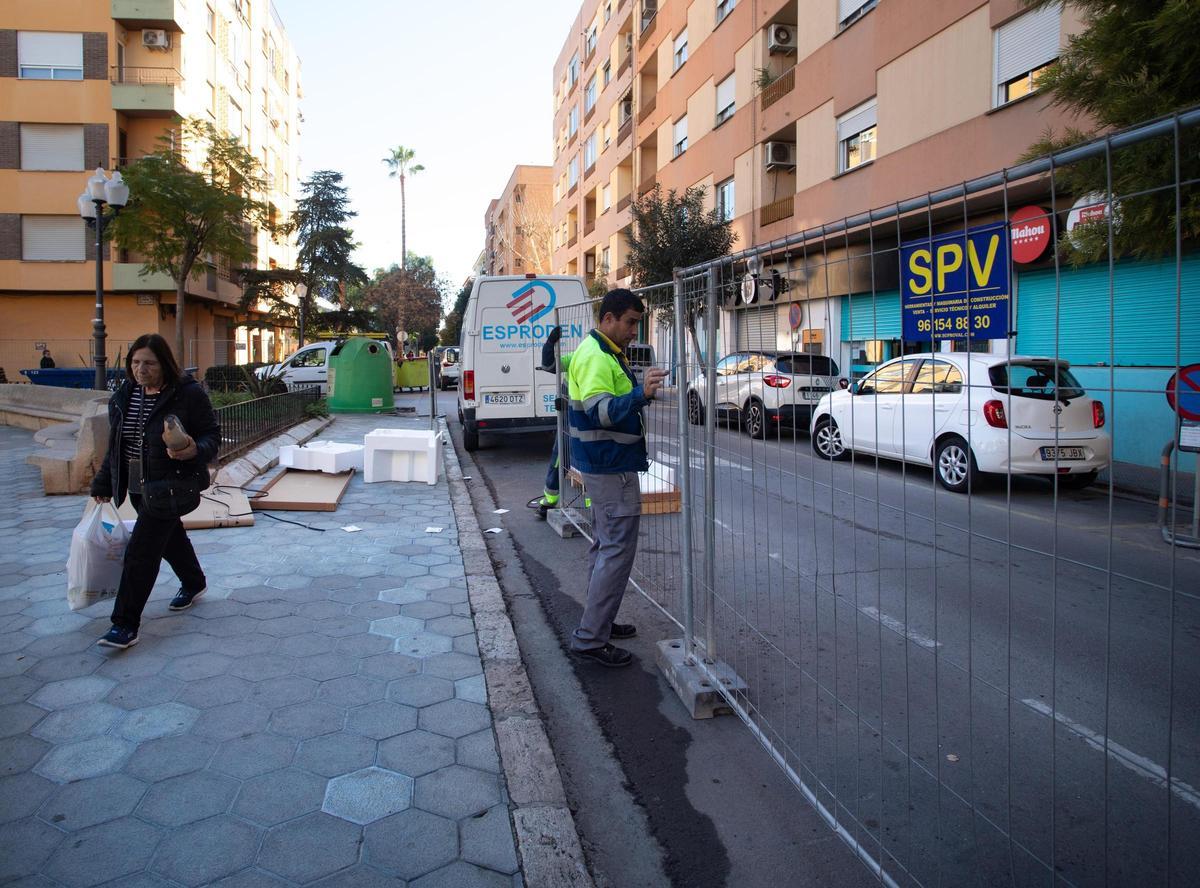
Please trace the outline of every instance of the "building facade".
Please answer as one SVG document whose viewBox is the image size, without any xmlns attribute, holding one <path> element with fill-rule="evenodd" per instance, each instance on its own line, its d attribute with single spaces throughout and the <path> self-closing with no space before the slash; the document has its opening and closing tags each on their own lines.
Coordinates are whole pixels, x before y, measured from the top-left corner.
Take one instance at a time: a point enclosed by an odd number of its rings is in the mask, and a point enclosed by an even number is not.
<svg viewBox="0 0 1200 888">
<path fill-rule="evenodd" d="M 490 202 L 485 218 L 485 274 L 494 275 L 535 273 L 552 274 L 552 202 L 551 167 L 536 165 L 518 165 L 514 169 L 501 195 Z"/>
<path fill-rule="evenodd" d="M 740 299 L 741 264 L 721 298 L 721 351 L 754 348 L 792 349 L 830 355 L 851 379 L 900 354 L 931 348 L 903 337 L 894 222 L 889 252 L 860 233 L 859 243 L 825 244 L 807 257 L 772 254 L 768 245 L 791 235 L 1011 166 L 1048 130 L 1088 124 L 1038 97 L 1038 76 L 1083 24 L 1069 6 L 1032 9 L 1014 0 L 585 0 L 554 67 L 555 271 L 596 275 L 610 256 L 609 283 L 628 283 L 622 250 L 630 200 L 653 189 L 704 188 L 707 202 L 732 223 L 736 250 L 768 247 L 762 274 L 778 272 L 791 286 L 770 298 Z M 1200 331 L 1200 266 L 1194 256 L 1182 256 L 1180 304 L 1176 313 L 1175 260 L 1118 263 L 1114 276 L 1114 342 L 1107 323 L 1086 322 L 1108 298 L 1108 269 L 1056 269 L 1051 247 L 1032 254 L 1027 246 L 1012 267 L 1012 334 L 1007 339 L 940 341 L 938 349 L 1055 354 L 1073 362 L 1083 383 L 1122 392 L 1113 430 L 1117 459 L 1149 467 L 1174 426 L 1160 392 L 1176 363 L 1200 360 L 1200 336 L 1182 338 L 1182 353 L 1175 352 L 1176 327 Z M 1048 178 L 978 198 L 929 222 L 934 236 L 1013 219 L 1013 240 L 1032 225 L 1063 232 L 1090 198 L 1084 195 L 1053 195 Z M 674 350 L 669 330 L 650 333 L 660 357 Z M 1146 296 L 1166 292 L 1149 312 Z M 878 250 L 871 262 L 854 258 Z"/>
<path fill-rule="evenodd" d="M 198 116 L 241 141 L 264 168 L 267 193 L 259 195 L 278 221 L 292 212 L 298 181 L 300 118 L 300 64 L 270 0 L 114 0 L 10 1 L 0 20 L 0 186 L 0 363 L 11 381 L 47 347 L 61 366 L 88 365 L 95 285 L 94 234 L 79 218 L 75 203 L 90 170 L 115 170 L 158 147 L 160 138 L 176 132 L 179 119 Z M 188 285 L 184 364 L 195 367 L 275 359 L 292 346 L 292 332 L 271 326 L 262 312 L 240 310 L 241 289 L 228 265 L 213 257 Z M 174 337 L 175 286 L 165 275 L 140 276 L 141 264 L 118 245 L 106 250 L 103 270 L 109 357 L 118 356 L 137 335 L 150 331 Z M 255 232 L 258 267 L 292 267 L 294 244 Z"/>
</svg>

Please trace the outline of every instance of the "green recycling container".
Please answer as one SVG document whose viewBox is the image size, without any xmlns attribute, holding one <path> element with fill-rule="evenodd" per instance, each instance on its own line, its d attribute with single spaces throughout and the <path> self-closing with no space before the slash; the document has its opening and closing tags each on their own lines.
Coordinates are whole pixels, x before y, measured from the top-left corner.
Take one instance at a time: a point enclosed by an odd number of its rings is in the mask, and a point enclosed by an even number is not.
<svg viewBox="0 0 1200 888">
<path fill-rule="evenodd" d="M 361 337 L 351 337 L 335 345 L 329 361 L 328 382 L 329 386 L 328 407 L 332 413 L 376 413 L 394 411 L 393 374 L 391 356 L 382 342 Z"/>
</svg>

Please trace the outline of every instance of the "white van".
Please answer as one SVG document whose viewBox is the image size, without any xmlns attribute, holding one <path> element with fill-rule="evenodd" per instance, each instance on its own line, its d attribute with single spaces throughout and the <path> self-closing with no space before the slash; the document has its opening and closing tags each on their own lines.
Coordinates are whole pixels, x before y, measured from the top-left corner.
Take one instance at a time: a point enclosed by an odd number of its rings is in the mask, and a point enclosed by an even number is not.
<svg viewBox="0 0 1200 888">
<path fill-rule="evenodd" d="M 562 353 L 574 351 L 593 326 L 590 308 L 582 306 L 589 298 L 584 280 L 576 276 L 525 276 L 479 277 L 475 282 L 463 317 L 460 353 L 461 374 L 458 389 L 459 417 L 464 429 L 464 446 L 469 452 L 478 449 L 480 434 L 545 431 L 556 429 L 555 376 L 536 370 L 543 345 L 554 326 L 554 308 L 559 308 L 563 334 L 560 346 Z"/>
<path fill-rule="evenodd" d="M 330 356 L 340 340 L 325 340 L 310 343 L 299 349 L 282 363 L 266 365 L 257 369 L 256 374 L 261 378 L 278 375 L 290 390 L 318 385 L 322 395 L 328 395 L 328 365 Z M 390 342 L 382 340 L 390 355 L 392 351 Z"/>
</svg>

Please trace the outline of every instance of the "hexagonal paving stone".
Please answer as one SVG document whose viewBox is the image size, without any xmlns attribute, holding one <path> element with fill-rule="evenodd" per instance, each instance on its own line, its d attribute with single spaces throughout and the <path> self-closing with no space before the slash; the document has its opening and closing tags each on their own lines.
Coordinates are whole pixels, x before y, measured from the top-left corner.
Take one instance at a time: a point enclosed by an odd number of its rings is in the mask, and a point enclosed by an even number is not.
<svg viewBox="0 0 1200 888">
<path fill-rule="evenodd" d="M 385 872 L 407 879 L 415 878 L 441 867 L 458 858 L 458 837 L 456 823 L 421 810 L 408 810 L 369 825 L 364 832 L 364 857 L 367 862 Z"/>
<path fill-rule="evenodd" d="M 259 703 L 265 706 L 276 707 L 304 702 L 312 699 L 318 688 L 318 683 L 314 680 L 297 676 L 285 676 L 278 678 L 265 680 L 255 684 L 247 698 L 250 702 Z"/>
<path fill-rule="evenodd" d="M 45 718 L 29 732 L 34 736 L 58 744 L 67 743 L 104 734 L 125 715 L 125 711 L 106 703 L 87 703 L 67 709 L 56 711 L 46 715 L 42 710 L 36 710 Z"/>
<path fill-rule="evenodd" d="M 409 883 L 409 888 L 510 888 L 513 884 L 512 877 L 493 872 L 462 861 L 457 861 Z"/>
<path fill-rule="evenodd" d="M 356 707 L 383 699 L 386 691 L 386 683 L 381 679 L 355 675 L 341 677 L 322 682 L 317 693 L 318 699 L 349 707 Z"/>
<path fill-rule="evenodd" d="M 317 624 L 311 620 L 294 615 L 290 615 L 263 621 L 258 630 L 266 634 L 282 638 L 313 632 Z"/>
<path fill-rule="evenodd" d="M 243 635 L 258 632 L 258 622 L 242 614 L 233 614 L 226 616 L 208 619 L 201 631 L 209 635 L 220 638 Z"/>
<path fill-rule="evenodd" d="M 316 601 L 300 605 L 296 610 L 297 615 L 318 621 L 338 617 L 345 616 L 347 612 L 347 605 L 339 602 L 329 601 Z"/>
<path fill-rule="evenodd" d="M 500 769 L 499 757 L 496 748 L 494 735 L 491 727 L 458 739 L 456 743 L 456 760 L 458 764 L 477 769 L 498 773 Z"/>
<path fill-rule="evenodd" d="M 106 701 L 129 710 L 143 708 L 170 701 L 177 695 L 184 686 L 182 681 L 162 675 L 155 675 L 136 678 L 119 683 L 106 697 Z"/>
<path fill-rule="evenodd" d="M 83 703 L 97 701 L 106 695 L 117 683 L 111 679 L 92 675 L 49 683 L 30 698 L 29 702 L 48 710 L 60 710 Z"/>
<path fill-rule="evenodd" d="M 222 636 L 214 639 L 212 648 L 212 652 L 219 653 L 238 658 L 273 652 L 279 641 L 277 638 L 256 632 L 252 632 L 240 635 Z"/>
<path fill-rule="evenodd" d="M 286 767 L 290 764 L 295 753 L 297 743 L 293 739 L 265 733 L 259 733 L 238 737 L 223 744 L 214 757 L 210 766 L 214 769 L 238 778 L 244 779 Z"/>
<path fill-rule="evenodd" d="M 38 763 L 34 770 L 48 779 L 62 783 L 99 776 L 119 770 L 134 749 L 134 744 L 112 736 L 103 736 L 55 747 Z"/>
<path fill-rule="evenodd" d="M 300 745 L 296 760 L 297 766 L 305 768 L 326 777 L 336 777 L 374 764 L 376 742 L 363 736 L 342 731 L 303 741 Z"/>
<path fill-rule="evenodd" d="M 0 824 L 5 824 L 34 814 L 46 799 L 57 789 L 57 785 L 36 774 L 25 772 L 20 774 L 0 778 Z M 6 852 L 0 847 L 0 858 Z M 4 829 L 0 829 L 1 837 Z M 4 841 L 0 837 L 0 845 Z"/>
<path fill-rule="evenodd" d="M 234 661 L 231 657 L 209 651 L 202 653 L 193 654 L 175 659 L 164 669 L 164 674 L 184 681 L 209 678 L 227 673 Z"/>
<path fill-rule="evenodd" d="M 424 628 L 421 620 L 397 615 L 371 621 L 369 631 L 373 634 L 382 635 L 388 637 L 396 637 L 418 633 Z"/>
<path fill-rule="evenodd" d="M 346 719 L 346 713 L 344 709 L 320 702 L 308 702 L 280 708 L 274 711 L 269 722 L 269 729 L 276 733 L 299 738 L 314 737 L 340 730 Z"/>
<path fill-rule="evenodd" d="M 501 788 L 498 776 L 457 765 L 452 765 L 417 778 L 413 804 L 419 808 L 457 820 L 480 812 L 501 802 Z"/>
<path fill-rule="evenodd" d="M 489 809 L 484 816 L 468 818 L 461 823 L 462 858 L 468 862 L 494 870 L 511 874 L 517 871 L 518 865 L 513 831 L 507 807 L 502 804 Z"/>
<path fill-rule="evenodd" d="M 153 871 L 189 886 L 207 886 L 217 880 L 248 866 L 253 862 L 260 840 L 259 830 L 229 815 L 219 815 L 192 825 L 189 829 L 173 831 L 163 842 L 152 866 Z"/>
<path fill-rule="evenodd" d="M 35 818 L 26 818 L 6 825 L 0 833 L 0 883 L 38 872 L 47 859 L 64 838 L 64 833 Z"/>
<path fill-rule="evenodd" d="M 137 807 L 137 816 L 170 827 L 177 827 L 196 822 L 226 811 L 238 790 L 238 782 L 229 777 L 204 770 L 169 778 L 153 785 Z"/>
<path fill-rule="evenodd" d="M 400 653 L 388 652 L 361 659 L 361 673 L 367 675 L 386 680 L 390 680 L 417 674 L 421 671 L 421 660 Z"/>
<path fill-rule="evenodd" d="M 475 629 L 473 620 L 462 616 L 450 615 L 427 621 L 426 626 L 427 630 L 452 637 L 474 633 Z"/>
<path fill-rule="evenodd" d="M 386 601 L 376 600 L 353 605 L 350 609 L 350 614 L 369 620 L 385 619 L 397 615 L 399 608 L 394 604 Z"/>
<path fill-rule="evenodd" d="M 202 712 L 193 726 L 192 733 L 215 740 L 226 740 L 245 734 L 263 730 L 267 724 L 270 713 L 268 709 L 245 702 L 237 702 L 217 706 Z"/>
<path fill-rule="evenodd" d="M 427 675 L 415 675 L 392 682 L 388 687 L 387 698 L 395 702 L 417 707 L 422 707 L 449 700 L 454 697 L 454 684 L 445 679 Z"/>
<path fill-rule="evenodd" d="M 357 862 L 361 828 L 347 821 L 322 813 L 314 813 L 274 828 L 267 833 L 258 856 L 258 866 L 297 882 L 306 883 L 334 873 Z"/>
<path fill-rule="evenodd" d="M 233 808 L 233 813 L 252 821 L 269 826 L 320 810 L 326 792 L 326 779 L 291 767 L 248 780 L 243 784 Z"/>
<path fill-rule="evenodd" d="M 91 886 L 137 873 L 144 869 L 150 861 L 161 838 L 160 830 L 131 817 L 125 817 L 83 830 L 61 845 L 46 864 L 44 872 L 51 877 L 69 886 Z"/>
<path fill-rule="evenodd" d="M 34 767 L 52 747 L 48 742 L 32 736 L 23 734 L 19 734 L 8 738 L 0 739 L 0 776 L 17 774 Z"/>
<path fill-rule="evenodd" d="M 413 584 L 399 587 L 384 589 L 378 593 L 378 600 L 397 605 L 408 605 L 426 600 L 427 592 Z"/>
<path fill-rule="evenodd" d="M 42 681 L 49 682 L 89 675 L 95 672 L 108 661 L 103 656 L 91 650 L 54 656 L 43 659 L 29 671 L 30 675 Z"/>
<path fill-rule="evenodd" d="M 199 710 L 177 703 L 166 703 L 132 711 L 118 727 L 117 733 L 126 739 L 136 743 L 140 743 L 185 732 L 190 728 L 200 714 Z"/>
<path fill-rule="evenodd" d="M 276 652 L 288 656 L 299 657 L 307 657 L 330 652 L 333 648 L 335 643 L 333 639 L 325 635 L 309 632 L 282 638 L 276 648 Z"/>
<path fill-rule="evenodd" d="M 139 648 L 136 656 L 113 656 L 96 670 L 96 674 L 119 681 L 125 681 L 159 674 L 170 661 L 168 657 Z"/>
<path fill-rule="evenodd" d="M 257 654 L 239 658 L 229 671 L 234 675 L 250 681 L 259 681 L 280 677 L 291 674 L 295 671 L 296 662 L 293 658 L 271 653 Z"/>
<path fill-rule="evenodd" d="M 41 818 L 67 830 L 83 829 L 131 814 L 147 790 L 147 785 L 124 774 L 112 774 L 75 782 L 59 788 L 43 805 L 40 812 Z"/>
<path fill-rule="evenodd" d="M 155 782 L 204 768 L 217 748 L 217 742 L 188 734 L 166 737 L 139 745 L 123 768 L 125 772 L 146 782 Z"/>
<path fill-rule="evenodd" d="M 453 764 L 455 760 L 455 744 L 451 738 L 416 729 L 382 741 L 379 745 L 379 765 L 415 778 Z"/>
<path fill-rule="evenodd" d="M 328 784 L 322 808 L 324 812 L 361 825 L 367 824 L 407 809 L 411 803 L 413 784 L 412 778 L 402 774 L 376 767 L 371 767 L 332 779 Z"/>
<path fill-rule="evenodd" d="M 354 657 L 347 655 L 333 652 L 300 659 L 295 670 L 299 674 L 317 681 L 323 681 L 342 676 L 354 674 L 357 670 L 358 664 Z"/>
<path fill-rule="evenodd" d="M 432 632 L 425 631 L 415 634 L 398 637 L 395 641 L 394 651 L 415 658 L 426 658 L 437 654 L 451 652 L 453 645 L 453 639 L 447 636 L 439 635 Z"/>
<path fill-rule="evenodd" d="M 402 606 L 401 611 L 402 615 L 424 620 L 431 620 L 450 615 L 452 606 L 440 602 L 426 599 Z"/>
<path fill-rule="evenodd" d="M 452 680 L 457 680 L 482 673 L 482 667 L 478 657 L 457 653 L 448 653 L 429 658 L 425 664 L 425 673 Z"/>
<path fill-rule="evenodd" d="M 302 588 L 310 585 L 311 581 L 310 577 L 305 577 L 293 574 L 287 574 L 272 577 L 268 580 L 266 585 L 276 590 L 289 590 Z"/>
<path fill-rule="evenodd" d="M 389 702 L 381 701 L 352 710 L 349 714 L 346 725 L 347 730 L 378 740 L 382 740 L 414 729 L 417 725 L 417 710 L 411 707 Z"/>
<path fill-rule="evenodd" d="M 254 684 L 231 675 L 219 675 L 213 677 L 189 682 L 176 697 L 177 702 L 200 709 L 204 709 L 245 700 Z"/>
<path fill-rule="evenodd" d="M 455 698 L 479 704 L 487 704 L 487 692 L 485 679 L 482 673 L 455 681 Z"/>
<path fill-rule="evenodd" d="M 212 888 L 287 888 L 291 884 L 263 870 L 256 868 L 250 868 L 213 884 Z"/>
</svg>

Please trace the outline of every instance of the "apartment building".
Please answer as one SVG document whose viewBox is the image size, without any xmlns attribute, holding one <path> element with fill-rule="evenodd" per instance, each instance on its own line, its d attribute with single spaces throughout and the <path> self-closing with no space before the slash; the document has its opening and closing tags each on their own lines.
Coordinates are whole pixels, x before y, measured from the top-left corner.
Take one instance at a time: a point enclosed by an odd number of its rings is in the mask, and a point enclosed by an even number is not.
<svg viewBox="0 0 1200 888">
<path fill-rule="evenodd" d="M 1011 165 L 1047 128 L 1068 122 L 1063 113 L 1035 99 L 1038 74 L 1081 23 L 1058 7 L 1031 12 L 1017 0 L 586 0 L 554 66 L 555 270 L 592 275 L 608 261 L 610 282 L 625 281 L 623 234 L 630 224 L 628 201 L 660 184 L 664 190 L 700 186 L 736 232 L 735 251 Z M 845 357 L 864 351 L 876 363 L 900 348 L 898 291 L 853 304 L 858 318 L 896 317 L 883 333 L 843 325 L 841 310 L 860 282 L 844 276 L 827 291 L 795 288 L 772 305 L 728 303 L 724 323 L 737 347 L 791 347 Z M 788 322 L 788 303 L 817 295 L 799 328 Z"/>
<path fill-rule="evenodd" d="M 89 173 L 99 167 L 111 172 L 155 148 L 160 137 L 175 132 L 180 117 L 204 117 L 220 130 L 238 137 L 263 166 L 266 180 L 264 199 L 274 217 L 282 220 L 292 211 L 299 177 L 300 65 L 280 18 L 268 0 L 8 0 L 0 17 L 0 186 L 0 361 L 11 381 L 24 367 L 36 367 L 41 347 L 49 348 L 63 367 L 89 362 L 95 281 L 94 234 L 78 216 L 75 202 Z M 292 346 L 292 331 L 272 327 L 262 312 L 240 310 L 241 288 L 221 257 L 213 257 L 189 284 L 185 363 L 192 366 L 274 359 Z M 103 268 L 109 356 L 116 355 L 139 334 L 152 330 L 174 337 L 174 284 L 164 275 L 140 276 L 141 264 L 119 246 L 105 252 Z M 295 246 L 259 231 L 255 234 L 259 267 L 291 267 Z"/>
<path fill-rule="evenodd" d="M 485 274 L 494 275 L 535 273 L 552 274 L 552 242 L 553 234 L 552 167 L 537 165 L 518 165 L 514 169 L 500 197 L 491 201 L 485 216 Z"/>
</svg>

